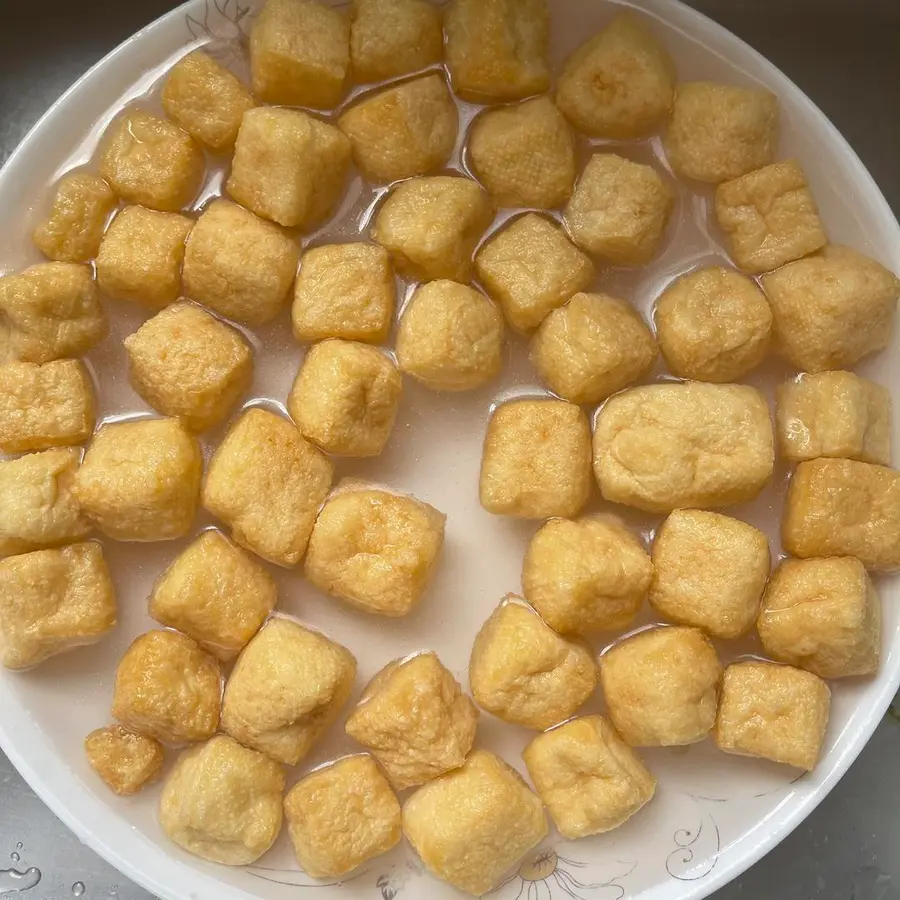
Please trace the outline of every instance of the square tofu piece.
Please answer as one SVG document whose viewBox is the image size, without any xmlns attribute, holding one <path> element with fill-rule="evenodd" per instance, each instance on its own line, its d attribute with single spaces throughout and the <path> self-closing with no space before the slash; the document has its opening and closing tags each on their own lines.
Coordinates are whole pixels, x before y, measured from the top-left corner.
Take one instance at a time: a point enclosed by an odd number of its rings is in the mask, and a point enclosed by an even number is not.
<svg viewBox="0 0 900 900">
<path fill-rule="evenodd" d="M 102 241 L 96 262 L 97 276 L 100 287 L 113 298 L 135 302 L 152 309 L 160 309 L 175 301 L 181 293 L 181 273 L 185 252 L 185 241 L 193 225 L 192 220 L 182 215 L 155 211 L 135 206 L 127 208 L 116 216 Z"/>
<path fill-rule="evenodd" d="M 750 524 L 716 513 L 699 510 L 682 509 L 673 511 L 659 529 L 652 549 L 653 573 L 649 599 L 654 609 L 664 617 L 679 624 L 697 627 L 719 639 L 734 639 L 747 632 L 755 621 L 770 569 L 770 552 L 766 536 Z"/>
<path fill-rule="evenodd" d="M 453 0 L 446 9 L 444 20 L 446 33 L 446 59 L 455 92 L 464 99 L 475 102 L 510 101 L 541 93 L 549 88 L 551 79 L 547 58 L 550 33 L 550 16 L 546 0 Z"/>
<path fill-rule="evenodd" d="M 249 91 L 237 77 L 202 51 L 196 51 L 184 57 L 170 70 L 163 85 L 162 104 L 167 114 L 190 135 L 215 153 L 225 153 L 233 148 L 244 112 L 256 106 Z"/>
<path fill-rule="evenodd" d="M 184 256 L 183 278 L 185 295 L 225 317 L 252 326 L 265 324 L 277 316 L 287 299 L 297 268 L 298 253 L 296 244 L 277 226 L 258 217 L 242 207 L 225 199 L 220 199 L 213 202 L 198 219 L 188 239 Z"/>
<path fill-rule="evenodd" d="M 443 544 L 445 516 L 429 505 L 412 497 L 380 490 L 349 486 L 331 497 L 321 510 L 314 526 L 305 565 L 305 575 L 311 583 L 327 593 L 345 600 L 362 611 L 390 617 L 401 617 L 411 612 L 422 600 Z"/>
<path fill-rule="evenodd" d="M 149 601 L 149 614 L 162 625 L 177 629 L 197 641 L 201 647 L 224 662 L 233 660 L 260 628 L 277 603 L 277 588 L 274 580 L 264 567 L 216 530 L 207 530 L 188 546 L 172 563 L 155 583 Z"/>
<path fill-rule="evenodd" d="M 371 756 L 363 754 L 347 757 L 315 770 L 296 784 L 284 798 L 285 814 L 294 851 L 304 872 L 312 878 L 335 878 L 349 873 L 366 861 L 386 853 L 400 842 L 402 836 L 400 804 L 390 785 Z"/>
<path fill-rule="evenodd" d="M 258 215 L 284 226 L 310 229 L 331 213 L 343 190 L 351 159 L 351 142 L 339 129 L 299 110 L 267 107 L 250 110 L 244 115 L 236 143 L 232 169 L 225 187 L 232 198 Z M 313 0 L 298 0 L 311 5 L 319 5 Z"/>
<path fill-rule="evenodd" d="M 202 151 L 189 134 L 173 123 L 140 110 L 133 110 L 120 118 L 113 124 L 105 137 L 99 164 L 100 173 L 118 195 L 127 202 L 160 211 L 177 212 L 190 205 L 198 193 L 205 171 L 205 159 Z"/>
<path fill-rule="evenodd" d="M 99 543 L 75 543 L 59 549 L 40 550 L 0 560 L 0 662 L 9 669 L 27 669 L 52 656 L 78 646 L 95 642 L 113 629 L 117 621 L 117 606 L 112 582 Z"/>
<path fill-rule="evenodd" d="M 764 651 L 774 659 L 812 672 L 824 679 L 875 674 L 878 668 L 881 644 L 881 609 L 879 597 L 861 561 L 850 557 L 831 557 L 822 559 L 785 560 L 774 573 L 766 590 L 757 624 Z"/>
<path fill-rule="evenodd" d="M 12 362 L 0 365 L 0 452 L 11 453 L 39 450 L 84 443 L 92 435 L 95 422 L 95 403 L 93 386 L 87 371 L 79 360 L 57 360 L 42 365 L 20 362 Z"/>
<path fill-rule="evenodd" d="M 471 257 L 476 245 L 493 219 L 493 209 L 483 189 L 471 179 L 455 176 L 430 176 L 410 179 L 394 188 L 377 214 L 371 235 L 374 240 L 390 252 L 399 271 L 410 278 L 423 281 L 446 278 L 465 283 L 469 280 L 472 267 Z"/>
<path fill-rule="evenodd" d="M 578 406 L 559 400 L 541 399 L 510 401 L 499 406 L 490 418 L 485 439 L 480 476 L 480 500 L 483 507 L 490 513 L 534 519 L 577 516 L 591 493 L 590 466 L 590 426 L 584 413 Z"/>
<path fill-rule="evenodd" d="M 164 761 L 164 749 L 162 744 L 153 737 L 132 731 L 119 725 L 112 725 L 91 731 L 84 742 L 85 752 L 91 767 L 118 796 L 130 796 L 139 792 L 158 776 Z"/>
<path fill-rule="evenodd" d="M 529 213 L 516 219 L 488 240 L 477 252 L 475 263 L 478 278 L 493 299 L 499 303 L 511 328 L 526 335 L 539 325 L 549 312 L 563 305 L 575 294 L 586 289 L 594 279 L 595 271 L 592 261 L 568 240 L 562 229 L 553 222 L 537 214 Z"/>
<path fill-rule="evenodd" d="M 699 629 L 671 626 L 657 626 L 640 632 L 615 644 L 600 656 L 600 679 L 612 722 L 623 739 L 632 746 L 681 746 L 701 741 L 711 730 L 715 722 L 719 684 L 722 668 L 712 644 Z"/>
<path fill-rule="evenodd" d="M 890 392 L 886 388 L 846 371 L 830 371 L 801 377 L 778 387 L 776 395 L 776 419 L 780 451 L 786 459 L 795 462 L 823 457 L 851 459 L 888 466 L 891 462 L 891 424 L 892 406 Z"/>
<path fill-rule="evenodd" d="M 231 527 L 233 540 L 273 563 L 286 567 L 296 566 L 305 552 L 318 509 L 329 492 L 333 476 L 332 464 L 292 423 L 278 415 L 259 408 L 254 408 L 245 412 L 230 429 L 210 462 L 203 490 L 203 506 Z"/>
<path fill-rule="evenodd" d="M 771 760 L 808 771 L 814 768 L 819 758 L 829 716 L 830 690 L 824 681 L 815 675 L 792 667 L 757 661 L 743 661 L 728 666 L 723 677 L 720 704 L 716 721 L 715 740 L 718 747 L 725 752 Z"/>
<path fill-rule="evenodd" d="M 529 788 L 517 772 L 499 758 L 484 750 L 475 750 L 463 766 L 418 789 L 405 803 L 402 814 L 403 831 L 426 867 L 433 875 L 472 895 L 481 896 L 497 887 L 508 870 L 547 835 L 547 822 L 541 801 Z"/>
<path fill-rule="evenodd" d="M 350 29 L 345 16 L 319 0 L 267 0 L 252 29 L 250 41 L 250 56 L 253 91 L 260 100 L 271 104 L 329 109 L 339 104 L 343 96 L 350 68 Z"/>
<path fill-rule="evenodd" d="M 89 267 L 65 262 L 52 262 L 35 265 L 19 273 L 0 278 L 0 319 L 4 320 L 0 333 L 0 362 L 17 361 L 44 363 L 56 359 L 82 356 L 105 338 L 108 332 L 108 321 Z"/>
<path fill-rule="evenodd" d="M 118 197 L 102 178 L 87 172 L 75 172 L 64 177 L 57 186 L 52 206 L 47 217 L 38 225 L 33 234 L 33 242 L 44 255 L 53 260 L 74 263 L 86 263 L 96 256 L 109 215 L 118 204 Z"/>
<path fill-rule="evenodd" d="M 397 289 L 389 254 L 383 248 L 373 244 L 348 243 L 315 247 L 303 253 L 295 286 L 292 313 L 292 324 L 295 337 L 301 341 L 317 341 L 333 337 L 376 344 L 386 342 L 393 318 Z"/>
<path fill-rule="evenodd" d="M 250 642 L 239 658 L 226 685 L 222 708 L 222 729 L 240 742 L 289 765 L 298 765 L 316 741 L 338 716 L 349 698 L 356 676 L 356 661 L 348 650 L 319 633 L 286 618 L 275 618 L 265 625 Z"/>
<path fill-rule="evenodd" d="M 287 399 L 288 410 L 303 435 L 328 453 L 352 457 L 371 457 L 380 455 L 391 436 L 402 391 L 401 376 L 393 360 L 379 349 L 358 343 L 340 340 L 328 340 L 313 346 L 307 354 Z"/>
<path fill-rule="evenodd" d="M 535 737 L 522 753 L 530 776 L 561 834 L 569 840 L 610 831 L 622 825 L 652 798 L 656 787 L 656 780 L 633 751 L 621 738 L 606 718 L 597 715 L 577 718 Z"/>
<path fill-rule="evenodd" d="M 75 477 L 75 495 L 84 512 L 104 534 L 117 540 L 134 541 L 168 540 L 184 536 L 193 525 L 199 498 L 203 459 L 198 441 L 176 419 L 141 419 L 104 425 L 96 434 Z"/>
<path fill-rule="evenodd" d="M 201 432 L 223 421 L 251 382 L 253 370 L 253 356 L 251 348 L 240 334 L 197 306 L 181 303 L 168 307 L 146 322 L 124 341 L 128 356 L 129 378 L 134 389 L 146 402 L 165 415 L 178 418 L 191 430 Z"/>
<path fill-rule="evenodd" d="M 373 677 L 364 690 L 359 702 L 344 726 L 348 735 L 370 750 L 386 772 L 395 789 L 400 790 L 422 784 L 464 764 L 475 737 L 478 712 L 470 698 L 461 692 L 460 685 L 433 652 L 424 652 L 390 663 Z"/>
<path fill-rule="evenodd" d="M 817 459 L 800 463 L 792 476 L 785 504 L 781 536 L 785 549 L 794 556 L 802 558 L 825 556 L 855 556 L 868 568 L 877 571 L 900 571 L 900 472 L 887 468 L 862 462 L 840 459 Z"/>
</svg>

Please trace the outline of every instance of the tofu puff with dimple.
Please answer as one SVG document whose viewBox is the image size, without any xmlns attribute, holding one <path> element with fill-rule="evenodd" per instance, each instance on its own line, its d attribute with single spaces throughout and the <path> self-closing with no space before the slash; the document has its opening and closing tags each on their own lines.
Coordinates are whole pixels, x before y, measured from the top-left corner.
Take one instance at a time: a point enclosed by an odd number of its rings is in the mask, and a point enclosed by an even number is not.
<svg viewBox="0 0 900 900">
<path fill-rule="evenodd" d="M 119 725 L 113 725 L 91 731 L 84 743 L 86 756 L 91 767 L 113 792 L 121 796 L 130 796 L 139 792 L 158 776 L 164 761 L 164 750 L 162 744 L 153 737 L 130 730 Z"/>
</svg>

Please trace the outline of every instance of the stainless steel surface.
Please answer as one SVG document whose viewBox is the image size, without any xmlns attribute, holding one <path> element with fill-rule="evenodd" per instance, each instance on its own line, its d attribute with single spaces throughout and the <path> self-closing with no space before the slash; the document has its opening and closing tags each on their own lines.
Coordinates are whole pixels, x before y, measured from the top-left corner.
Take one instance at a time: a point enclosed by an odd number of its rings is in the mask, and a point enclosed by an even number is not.
<svg viewBox="0 0 900 900">
<path fill-rule="evenodd" d="M 694 0 L 693 5 L 750 42 L 797 82 L 830 116 L 867 165 L 897 214 L 900 209 L 900 0 Z M 900 720 L 889 714 L 848 774 L 815 813 L 772 853 L 717 895 L 717 900 L 744 898 L 775 900 L 900 900 Z M 67 86 L 109 50 L 145 24 L 176 5 L 172 0 L 40 0 L 0 0 L 0 163 L 5 159 L 34 122 Z M 0 753 L 0 897 L 27 900 L 105 899 L 148 900 L 149 894 L 129 882 L 77 840 L 34 795 Z"/>
</svg>

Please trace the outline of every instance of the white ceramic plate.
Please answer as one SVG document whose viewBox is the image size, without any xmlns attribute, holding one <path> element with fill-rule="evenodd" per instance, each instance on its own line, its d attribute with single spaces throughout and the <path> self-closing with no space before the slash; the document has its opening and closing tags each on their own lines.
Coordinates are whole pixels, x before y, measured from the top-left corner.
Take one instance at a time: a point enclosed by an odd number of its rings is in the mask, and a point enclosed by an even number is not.
<svg viewBox="0 0 900 900">
<path fill-rule="evenodd" d="M 719 753 L 709 741 L 688 748 L 644 753 L 660 784 L 655 800 L 625 826 L 607 836 L 571 843 L 552 835 L 497 891 L 497 898 L 607 900 L 640 895 L 650 900 L 700 898 L 734 877 L 772 848 L 817 805 L 846 770 L 873 731 L 900 683 L 900 599 L 896 583 L 884 580 L 884 655 L 879 677 L 836 684 L 825 752 L 816 772 L 798 779 L 792 770 Z M 254 867 L 233 870 L 194 859 L 166 841 L 155 819 L 156 788 L 135 799 L 116 799 L 87 767 L 80 745 L 86 732 L 107 722 L 115 663 L 133 636 L 153 625 L 144 612 L 151 581 L 186 543 L 182 541 L 137 547 L 105 542 L 123 610 L 118 631 L 100 644 L 53 659 L 31 673 L 0 673 L 0 744 L 34 789 L 78 835 L 120 870 L 160 897 L 220 900 L 330 896 L 337 898 L 450 898 L 456 892 L 425 875 L 406 846 L 368 864 L 342 885 L 324 885 L 299 872 L 284 838 Z M 361 464 L 340 463 L 341 473 L 377 479 L 427 500 L 448 514 L 446 553 L 434 586 L 420 611 L 404 622 L 368 618 L 315 593 L 296 573 L 278 572 L 282 610 L 312 623 L 351 647 L 360 660 L 360 684 L 390 659 L 424 647 L 434 648 L 464 684 L 469 648 L 479 626 L 502 595 L 518 588 L 522 552 L 534 526 L 491 517 L 479 508 L 476 489 L 481 441 L 490 404 L 499 397 L 535 388 L 521 345 L 513 342 L 502 381 L 473 397 L 439 396 L 408 385 L 395 437 L 385 458 Z M 38 261 L 27 237 L 48 198 L 48 186 L 71 167 L 89 163 L 103 129 L 123 105 L 149 92 L 169 65 L 193 46 L 204 44 L 239 71 L 246 64 L 241 43 L 253 14 L 230 0 L 192 0 L 128 40 L 80 80 L 43 118 L 0 172 L 0 273 Z M 637 0 L 675 57 L 681 78 L 765 84 L 780 96 L 784 123 L 782 155 L 796 155 L 804 163 L 832 239 L 858 248 L 900 271 L 900 229 L 873 181 L 835 129 L 800 91 L 754 51 L 704 17 L 670 0 Z M 646 313 L 660 288 L 678 274 L 724 255 L 707 228 L 708 196 L 680 189 L 680 206 L 663 255 L 647 270 L 603 273 L 597 285 L 629 298 Z M 116 416 L 148 410 L 126 384 L 121 339 L 138 326 L 141 313 L 117 303 L 111 339 L 89 358 L 100 387 L 103 416 Z M 251 402 L 283 402 L 302 354 L 291 339 L 286 316 L 254 337 L 259 352 Z M 604 0 L 554 0 L 553 58 L 556 66 L 577 43 L 608 20 L 618 5 Z M 378 196 L 357 182 L 338 216 L 315 238 L 355 235 Z M 478 740 L 521 768 L 519 754 L 529 735 L 484 715 Z M 779 552 L 777 528 L 784 471 L 774 487 L 738 514 L 765 529 Z M 864 368 L 884 384 L 895 383 L 900 371 L 900 349 L 896 345 Z M 347 749 L 338 726 L 308 764 L 314 765 Z M 624 152 L 643 159 L 659 155 L 657 141 L 630 144 Z M 771 368 L 751 380 L 767 389 L 787 372 Z M 218 192 L 222 174 L 212 169 L 206 198 Z M 722 647 L 725 658 L 753 647 Z M 634 523 L 649 533 L 653 520 L 636 518 Z"/>
</svg>

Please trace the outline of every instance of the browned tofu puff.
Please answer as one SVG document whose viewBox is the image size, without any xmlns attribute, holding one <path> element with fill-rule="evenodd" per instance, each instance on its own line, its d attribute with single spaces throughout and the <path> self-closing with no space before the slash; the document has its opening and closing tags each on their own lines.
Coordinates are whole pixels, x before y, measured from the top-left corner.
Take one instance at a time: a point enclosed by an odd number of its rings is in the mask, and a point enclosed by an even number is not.
<svg viewBox="0 0 900 900">
<path fill-rule="evenodd" d="M 95 642 L 115 627 L 117 620 L 117 607 L 113 587 L 100 545 L 95 543 L 77 543 L 58 549 L 40 550 L 0 560 L 0 663 L 11 669 L 27 669 L 52 656 L 78 646 Z"/>
<path fill-rule="evenodd" d="M 115 793 L 121 796 L 130 796 L 139 792 L 159 775 L 164 759 L 163 745 L 153 737 L 132 731 L 119 725 L 111 725 L 91 732 L 84 741 L 85 753 L 92 768 Z"/>
<path fill-rule="evenodd" d="M 727 666 L 722 683 L 721 699 L 715 729 L 716 745 L 725 752 L 771 760 L 809 771 L 815 767 L 820 754 L 829 716 L 830 692 L 826 683 L 815 675 L 795 668 L 759 661 L 744 661 Z"/>
</svg>

